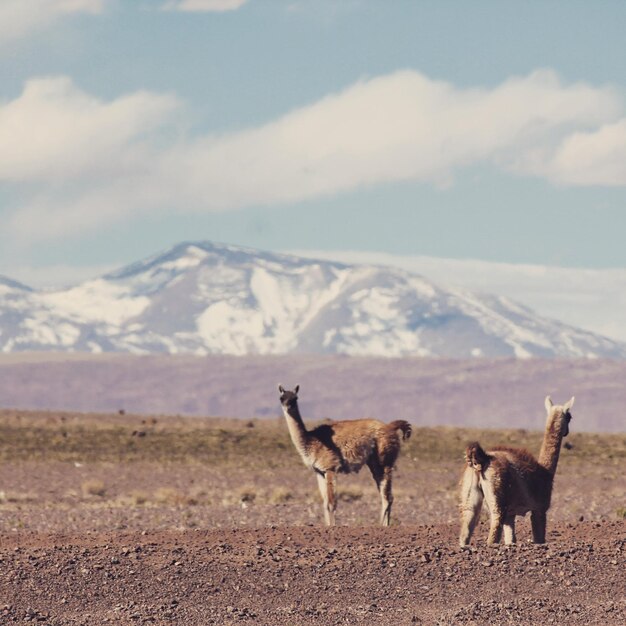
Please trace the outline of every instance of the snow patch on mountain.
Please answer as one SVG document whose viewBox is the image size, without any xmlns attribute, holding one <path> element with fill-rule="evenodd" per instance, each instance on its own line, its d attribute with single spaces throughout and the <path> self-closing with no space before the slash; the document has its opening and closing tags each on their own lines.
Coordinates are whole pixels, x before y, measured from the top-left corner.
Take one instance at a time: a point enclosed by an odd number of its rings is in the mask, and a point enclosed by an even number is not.
<svg viewBox="0 0 626 626">
<path fill-rule="evenodd" d="M 99 279 L 86 282 L 79 286 L 62 291 L 42 293 L 40 297 L 42 303 L 58 314 L 83 324 L 102 324 L 118 327 L 127 321 L 140 315 L 150 304 L 150 299 L 145 296 L 137 296 L 133 295 L 129 286 L 120 285 L 103 279 Z"/>
<path fill-rule="evenodd" d="M 0 280 L 0 349 L 6 352 L 22 350 L 71 350 L 75 351 L 192 354 L 238 354 L 327 353 L 394 357 L 404 356 L 486 357 L 515 356 L 520 358 L 561 356 L 625 358 L 626 348 L 618 342 L 541 317 L 508 298 L 441 288 L 423 277 L 401 269 L 337 263 L 203 242 L 182 244 L 111 273 L 64 290 L 34 291 L 9 280 Z"/>
</svg>

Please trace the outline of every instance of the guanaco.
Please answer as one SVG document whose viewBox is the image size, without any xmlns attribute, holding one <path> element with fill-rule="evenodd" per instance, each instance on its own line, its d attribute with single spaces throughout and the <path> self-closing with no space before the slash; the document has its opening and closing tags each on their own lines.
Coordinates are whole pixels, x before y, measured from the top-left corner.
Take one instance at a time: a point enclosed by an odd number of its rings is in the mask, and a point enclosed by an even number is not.
<svg viewBox="0 0 626 626">
<path fill-rule="evenodd" d="M 317 476 L 318 486 L 323 499 L 326 525 L 335 525 L 336 495 L 336 474 L 358 472 L 364 464 L 369 467 L 381 497 L 381 507 L 380 523 L 384 526 L 389 526 L 393 500 L 392 489 L 392 474 L 400 449 L 401 441 L 409 438 L 412 431 L 411 425 L 406 421 L 400 419 L 387 424 L 374 419 L 364 419 L 337 421 L 321 425 L 309 431 L 305 427 L 298 406 L 299 385 L 292 391 L 286 390 L 279 384 L 280 401 L 292 441 L 306 466 L 311 468 Z"/>
<path fill-rule="evenodd" d="M 530 510 L 533 541 L 537 543 L 545 543 L 546 531 L 546 514 L 550 506 L 553 483 L 560 452 L 562 439 L 568 435 L 574 396 L 565 405 L 554 405 L 549 395 L 545 400 L 547 422 L 542 446 L 537 460 L 528 450 L 498 446 L 485 451 L 478 442 L 469 443 L 465 452 L 466 467 L 462 476 L 460 494 L 461 528 L 459 543 L 463 547 L 468 545 L 478 520 L 484 499 L 490 512 L 490 527 L 487 544 L 499 543 L 503 532 L 505 544 L 515 543 L 515 515 L 523 516 Z"/>
</svg>

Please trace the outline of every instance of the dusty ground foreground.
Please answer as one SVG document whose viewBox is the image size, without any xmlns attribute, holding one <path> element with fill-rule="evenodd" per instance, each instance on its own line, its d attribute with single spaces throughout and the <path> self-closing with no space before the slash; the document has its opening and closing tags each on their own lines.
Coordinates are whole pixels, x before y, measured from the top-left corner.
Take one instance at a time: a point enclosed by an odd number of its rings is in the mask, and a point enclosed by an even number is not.
<svg viewBox="0 0 626 626">
<path fill-rule="evenodd" d="M 625 577 L 626 527 L 625 521 L 554 524 L 545 546 L 522 543 L 512 547 L 486 548 L 482 536 L 474 549 L 463 551 L 455 547 L 457 528 L 453 525 L 324 528 L 317 526 L 143 532 L 117 532 L 65 535 L 25 532 L 0 535 L 0 624 L 31 622 L 52 625 L 142 624 L 182 624 L 188 626 L 211 624 L 321 625 L 340 624 L 556 624 L 617 625 L 626 623 Z"/>
<path fill-rule="evenodd" d="M 373 527 L 379 515 L 379 495 L 368 471 L 338 479 L 338 528 L 325 529 L 315 477 L 300 462 L 283 421 L 196 419 L 139 416 L 0 411 L 0 625 L 34 623 L 50 626 L 156 624 L 191 626 L 242 624 L 288 625 L 371 624 L 511 624 L 626 625 L 625 577 L 626 509 L 626 435 L 572 433 L 562 451 L 549 517 L 548 546 L 531 546 L 529 519 L 517 522 L 518 546 L 486 548 L 487 520 L 483 515 L 469 552 L 458 549 L 458 483 L 465 441 L 476 440 L 538 449 L 542 433 L 522 430 L 500 431 L 417 427 L 403 447 L 395 476 L 392 528 Z"/>
</svg>

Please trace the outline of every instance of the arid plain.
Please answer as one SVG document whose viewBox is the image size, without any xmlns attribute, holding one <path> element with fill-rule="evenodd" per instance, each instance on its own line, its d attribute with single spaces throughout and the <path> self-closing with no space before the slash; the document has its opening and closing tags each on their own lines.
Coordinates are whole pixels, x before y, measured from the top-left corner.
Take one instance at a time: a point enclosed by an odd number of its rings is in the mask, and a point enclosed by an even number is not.
<svg viewBox="0 0 626 626">
<path fill-rule="evenodd" d="M 465 442 L 474 438 L 488 444 L 522 445 L 537 453 L 543 435 L 539 431 L 415 427 L 411 439 L 405 443 L 397 467 L 391 528 L 378 528 L 379 498 L 368 471 L 339 478 L 337 528 L 325 528 L 315 477 L 299 461 L 278 408 L 274 419 L 224 419 L 5 410 L 0 413 L 0 459 L 2 482 L 0 493 L 0 623 L 81 624 L 374 624 L 622 624 L 626 622 L 624 573 L 626 542 L 626 434 L 586 434 L 575 430 L 576 413 L 558 468 L 546 546 L 531 545 L 529 519 L 519 520 L 517 546 L 487 548 L 485 519 L 480 523 L 469 551 L 458 549 L 457 491 Z"/>
</svg>

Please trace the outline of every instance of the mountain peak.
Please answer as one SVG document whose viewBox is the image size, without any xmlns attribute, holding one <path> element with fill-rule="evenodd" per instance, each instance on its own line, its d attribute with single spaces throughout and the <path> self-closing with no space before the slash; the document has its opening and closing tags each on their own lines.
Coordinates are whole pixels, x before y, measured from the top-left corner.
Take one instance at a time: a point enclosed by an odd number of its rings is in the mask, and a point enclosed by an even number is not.
<svg viewBox="0 0 626 626">
<path fill-rule="evenodd" d="M 377 356 L 524 357 L 541 356 L 626 357 L 626 348 L 617 342 L 540 317 L 528 309 L 502 297 L 448 290 L 407 271 L 376 266 L 349 265 L 204 241 L 189 241 L 70 289 L 50 293 L 27 291 L 22 300 L 13 296 L 0 301 L 0 350 L 52 350 L 191 353 L 196 354 L 223 353 L 227 354 L 334 353 Z"/>
</svg>

